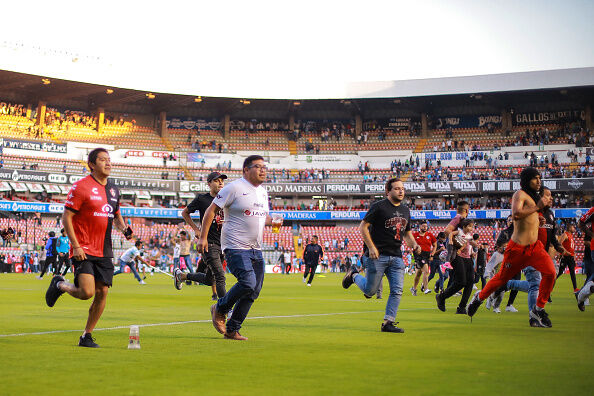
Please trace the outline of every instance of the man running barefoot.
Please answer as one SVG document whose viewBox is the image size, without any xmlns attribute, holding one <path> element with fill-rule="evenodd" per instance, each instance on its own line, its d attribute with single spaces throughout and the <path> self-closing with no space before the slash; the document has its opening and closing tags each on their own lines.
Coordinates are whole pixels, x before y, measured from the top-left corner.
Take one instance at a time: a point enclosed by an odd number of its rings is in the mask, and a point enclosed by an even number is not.
<svg viewBox="0 0 594 396">
<path fill-rule="evenodd" d="M 500 271 L 488 282 L 484 289 L 476 293 L 467 308 L 468 315 L 472 317 L 476 312 L 484 299 L 502 286 L 523 268 L 531 266 L 541 273 L 542 278 L 539 288 L 538 300 L 535 307 L 530 313 L 530 318 L 534 319 L 544 327 L 553 327 L 544 308 L 548 300 L 555 281 L 555 268 L 551 258 L 538 238 L 539 222 L 538 212 L 552 205 L 552 200 L 551 196 L 540 197 L 541 182 L 540 175 L 536 169 L 529 167 L 521 171 L 520 180 L 521 189 L 514 194 L 512 200 L 512 214 L 514 221 L 514 231 L 505 251 L 504 258 Z"/>
<path fill-rule="evenodd" d="M 91 170 L 91 174 L 73 184 L 65 202 L 65 208 L 62 219 L 67 234 L 71 242 L 70 254 L 75 271 L 74 284 L 69 283 L 61 276 L 54 276 L 46 293 L 46 302 L 49 307 L 53 307 L 58 298 L 65 292 L 80 300 L 86 300 L 95 297 L 90 307 L 86 325 L 78 345 L 84 347 L 98 347 L 91 335 L 105 308 L 108 289 L 112 284 L 114 270 L 111 232 L 113 224 L 129 240 L 132 236 L 132 229 L 126 226 L 119 210 L 120 193 L 118 189 L 108 178 L 111 171 L 111 164 L 108 152 L 102 148 L 96 148 L 88 154 L 88 165 Z"/>
</svg>

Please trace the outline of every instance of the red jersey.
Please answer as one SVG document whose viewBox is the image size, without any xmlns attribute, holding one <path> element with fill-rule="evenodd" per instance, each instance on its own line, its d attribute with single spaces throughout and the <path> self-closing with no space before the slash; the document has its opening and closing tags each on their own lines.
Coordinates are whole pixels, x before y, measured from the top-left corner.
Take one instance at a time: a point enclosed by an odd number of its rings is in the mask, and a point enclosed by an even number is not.
<svg viewBox="0 0 594 396">
<path fill-rule="evenodd" d="M 591 209 L 580 218 L 580 222 L 585 225 L 588 223 L 590 223 L 591 230 L 594 231 L 594 207 L 592 207 Z M 590 249 L 594 251 L 594 237 L 590 242 Z"/>
<path fill-rule="evenodd" d="M 75 213 L 72 220 L 75 236 L 87 256 L 113 258 L 111 231 L 114 216 L 119 213 L 119 204 L 120 196 L 118 188 L 108 180 L 106 186 L 101 185 L 90 175 L 73 184 L 65 202 L 65 209 Z M 73 248 L 71 243 L 70 252 L 70 257 L 73 257 Z"/>
<path fill-rule="evenodd" d="M 539 224 L 538 235 L 538 239 L 543 245 L 545 248 L 547 245 L 548 237 L 547 224 L 545 220 L 545 222 L 541 227 Z M 539 218 L 540 222 L 540 218 L 544 218 L 543 214 L 539 212 L 538 214 Z"/>
<path fill-rule="evenodd" d="M 436 238 L 435 237 L 431 232 L 427 232 L 423 235 L 421 237 L 420 233 L 415 231 L 414 233 L 413 231 L 413 236 L 423 252 L 431 252 L 432 250 L 432 245 L 436 242 Z"/>
<path fill-rule="evenodd" d="M 575 245 L 572 234 L 566 231 L 565 233 L 566 235 L 566 239 L 564 240 L 562 244 L 563 248 L 567 251 L 569 257 L 570 256 L 575 256 Z"/>
</svg>

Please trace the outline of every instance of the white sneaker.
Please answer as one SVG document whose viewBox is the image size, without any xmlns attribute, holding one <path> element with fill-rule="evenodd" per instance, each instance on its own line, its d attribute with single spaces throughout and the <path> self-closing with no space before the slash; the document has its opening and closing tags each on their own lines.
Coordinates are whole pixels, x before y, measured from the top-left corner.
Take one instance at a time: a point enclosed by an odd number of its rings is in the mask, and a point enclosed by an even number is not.
<svg viewBox="0 0 594 396">
<path fill-rule="evenodd" d="M 512 312 L 514 313 L 519 311 L 512 305 L 508 305 L 507 307 L 506 305 L 505 311 L 508 312 Z"/>
<path fill-rule="evenodd" d="M 584 304 L 585 306 L 589 306 L 590 304 L 590 302 L 589 297 L 584 300 Z"/>
<path fill-rule="evenodd" d="M 494 313 L 501 313 L 501 311 L 499 307 L 495 308 L 493 310 Z"/>
<path fill-rule="evenodd" d="M 311 284 L 309 283 L 307 283 L 307 287 L 311 287 Z"/>
<path fill-rule="evenodd" d="M 417 296 L 417 290 L 412 287 L 411 286 L 410 290 L 413 296 Z"/>
<path fill-rule="evenodd" d="M 426 290 L 425 288 L 424 294 L 428 294 L 432 292 L 432 290 L 428 288 Z"/>
<path fill-rule="evenodd" d="M 473 285 L 473 290 L 478 290 L 478 287 L 475 285 Z"/>
<path fill-rule="evenodd" d="M 139 283 L 141 285 L 145 285 L 146 283 L 146 281 L 145 283 L 142 279 Z"/>
<path fill-rule="evenodd" d="M 306 283 L 306 278 L 303 278 L 303 283 Z"/>
</svg>

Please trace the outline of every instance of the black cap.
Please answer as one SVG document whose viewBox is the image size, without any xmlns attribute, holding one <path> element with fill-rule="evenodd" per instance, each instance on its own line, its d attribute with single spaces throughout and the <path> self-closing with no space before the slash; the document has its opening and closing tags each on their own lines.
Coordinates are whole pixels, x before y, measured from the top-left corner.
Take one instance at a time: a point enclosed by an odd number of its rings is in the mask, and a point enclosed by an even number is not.
<svg viewBox="0 0 594 396">
<path fill-rule="evenodd" d="M 225 174 L 221 174 L 220 172 L 213 171 L 215 172 L 211 172 L 207 177 L 207 182 L 210 182 L 214 180 L 219 178 L 223 179 L 227 179 L 227 177 Z"/>
</svg>

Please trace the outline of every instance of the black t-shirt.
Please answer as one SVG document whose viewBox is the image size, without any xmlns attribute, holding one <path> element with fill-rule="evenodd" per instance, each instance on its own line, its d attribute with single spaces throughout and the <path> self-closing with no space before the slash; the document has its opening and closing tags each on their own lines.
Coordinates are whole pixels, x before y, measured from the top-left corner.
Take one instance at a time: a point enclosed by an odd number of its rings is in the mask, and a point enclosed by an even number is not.
<svg viewBox="0 0 594 396">
<path fill-rule="evenodd" d="M 447 248 L 446 241 L 442 241 L 439 239 L 437 239 L 436 246 L 436 252 L 433 258 L 434 259 L 439 259 L 439 257 L 442 251 L 447 251 Z M 442 248 L 443 248 L 443 250 L 439 250 Z"/>
<path fill-rule="evenodd" d="M 319 259 L 323 256 L 323 251 L 320 245 L 311 243 L 306 246 L 303 254 L 303 258 L 306 265 L 316 265 L 319 263 Z"/>
<path fill-rule="evenodd" d="M 486 261 L 487 253 L 486 249 L 481 247 L 481 248 L 478 249 L 477 254 L 477 259 L 476 261 L 477 267 L 485 267 L 487 260 Z"/>
<path fill-rule="evenodd" d="M 208 193 L 204 194 L 197 194 L 193 201 L 187 206 L 189 213 L 194 213 L 197 209 L 199 212 L 201 221 L 204 217 L 204 213 L 211 204 L 214 198 Z M 209 230 L 207 238 L 208 243 L 212 243 L 217 245 L 221 245 L 221 230 L 223 218 L 223 211 L 221 210 L 214 218 Z"/>
<path fill-rule="evenodd" d="M 378 250 L 380 255 L 402 257 L 402 253 L 401 249 L 403 233 L 410 231 L 410 210 L 403 204 L 395 206 L 387 199 L 373 203 L 363 220 L 372 225 L 369 229 L 372 240 Z"/>
</svg>

